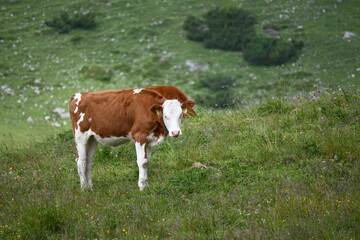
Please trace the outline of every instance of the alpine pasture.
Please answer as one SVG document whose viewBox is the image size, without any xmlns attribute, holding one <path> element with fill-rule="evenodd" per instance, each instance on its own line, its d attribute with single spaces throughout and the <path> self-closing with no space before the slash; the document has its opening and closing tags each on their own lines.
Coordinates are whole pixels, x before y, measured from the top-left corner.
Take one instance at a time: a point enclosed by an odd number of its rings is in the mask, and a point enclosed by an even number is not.
<svg viewBox="0 0 360 240">
<path fill-rule="evenodd" d="M 177 1 L 63 0 L 3 0 L 0 5 L 0 184 L 0 239 L 357 239 L 360 234 L 359 114 L 360 104 L 359 82 L 360 70 L 360 2 L 348 0 L 292 1 L 276 0 Z M 182 122 L 183 135 L 175 139 L 170 139 L 155 148 L 149 168 L 150 186 L 141 192 L 136 185 L 138 175 L 134 145 L 128 144 L 115 148 L 99 147 L 94 159 L 93 174 L 94 190 L 80 191 L 75 160 L 75 149 L 67 110 L 70 97 L 76 92 L 145 87 L 155 85 L 174 85 L 183 91 L 192 99 L 205 99 L 210 90 L 203 87 L 203 79 L 232 79 L 230 89 L 236 101 L 227 108 L 210 107 L 200 101 L 196 106 L 197 116 Z M 276 36 L 284 40 L 299 39 L 305 44 L 297 61 L 275 66 L 253 66 L 244 61 L 242 52 L 203 48 L 202 44 L 187 39 L 182 25 L 189 14 L 198 17 L 217 7 L 240 7 L 256 15 L 256 32 L 260 35 L 276 29 Z M 61 16 L 69 22 L 58 30 L 53 26 L 59 23 Z M 87 24 L 79 26 L 78 16 L 88 16 Z"/>
</svg>

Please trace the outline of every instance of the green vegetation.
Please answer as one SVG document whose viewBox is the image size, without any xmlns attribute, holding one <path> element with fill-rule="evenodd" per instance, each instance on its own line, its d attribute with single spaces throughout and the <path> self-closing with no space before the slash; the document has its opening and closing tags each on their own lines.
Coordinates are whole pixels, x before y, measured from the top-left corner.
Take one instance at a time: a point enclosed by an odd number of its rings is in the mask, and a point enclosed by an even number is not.
<svg viewBox="0 0 360 240">
<path fill-rule="evenodd" d="M 235 107 L 240 105 L 239 97 L 234 90 L 238 81 L 239 80 L 232 76 L 228 76 L 218 73 L 216 74 L 206 75 L 199 79 L 199 84 L 201 89 L 205 89 L 203 93 L 195 98 L 197 103 L 211 108 L 226 108 Z"/>
<path fill-rule="evenodd" d="M 193 16 L 189 16 L 184 23 L 184 30 L 188 31 L 187 37 L 192 40 L 204 42 L 204 46 L 208 48 L 217 48 L 227 50 L 242 50 L 246 44 L 255 34 L 255 30 L 254 26 L 256 22 L 255 17 L 250 13 L 242 9 L 234 8 L 218 8 L 207 11 L 204 15 L 203 20 Z"/>
<path fill-rule="evenodd" d="M 355 239 L 359 234 L 360 215 L 359 168 L 359 118 L 360 100 L 357 94 L 339 91 L 325 91 L 311 98 L 302 98 L 292 101 L 273 100 L 252 108 L 233 111 L 200 111 L 196 118 L 187 120 L 184 125 L 184 135 L 177 139 L 169 139 L 155 149 L 150 167 L 150 186 L 142 192 L 138 191 L 136 159 L 133 145 L 129 144 L 114 148 L 101 147 L 95 157 L 93 182 L 95 187 L 93 191 L 80 191 L 79 181 L 74 160 L 73 141 L 70 130 L 46 141 L 19 148 L 14 146 L 14 142 L 2 142 L 0 152 L 0 239 L 7 239 L 222 239 Z M 195 162 L 200 162 L 208 168 L 191 168 Z"/>
<path fill-rule="evenodd" d="M 360 44 L 358 30 L 360 26 L 357 16 L 358 3 L 344 1 L 333 4 L 325 0 L 315 1 L 281 1 L 273 2 L 260 0 L 248 1 L 216 0 L 155 2 L 151 1 L 75 1 L 66 0 L 40 1 L 35 4 L 29 0 L 19 1 L 5 0 L 0 9 L 0 38 L 1 55 L 0 64 L 0 132 L 2 138 L 12 138 L 23 143 L 69 129 L 69 121 L 54 114 L 53 110 L 59 107 L 66 109 L 70 96 L 77 92 L 127 88 L 169 84 L 177 86 L 193 99 L 198 96 L 207 97 L 208 89 L 200 87 L 200 82 L 205 76 L 218 74 L 238 78 L 236 85 L 231 89 L 239 100 L 238 105 L 259 103 L 273 97 L 289 99 L 299 95 L 306 95 L 310 92 L 328 88 L 357 89 L 359 85 L 358 76 Z M 305 44 L 297 61 L 277 66 L 265 67 L 250 65 L 241 57 L 241 53 L 203 48 L 199 43 L 187 40 L 183 25 L 188 16 L 202 16 L 212 9 L 240 7 L 249 11 L 257 17 L 256 31 L 259 35 L 264 28 L 275 28 L 283 40 L 294 39 L 302 40 Z M 56 34 L 54 28 L 47 26 L 45 22 L 57 18 L 65 10 L 71 19 L 75 13 L 89 10 L 95 15 L 96 27 L 89 31 L 82 28 L 75 28 L 66 34 Z M 86 77 L 80 70 L 84 67 L 98 66 L 112 72 L 111 80 L 101 81 Z M 193 70 L 185 64 L 189 60 L 208 68 Z M 356 33 L 352 37 L 344 39 L 345 32 Z"/>
<path fill-rule="evenodd" d="M 71 17 L 67 11 L 62 11 L 58 17 L 54 17 L 52 20 L 46 21 L 45 22 L 46 25 L 50 27 L 54 28 L 60 33 L 67 33 L 72 29 L 80 28 L 85 29 L 94 29 L 96 26 L 95 18 L 95 14 L 89 10 L 80 9 L 80 10 L 74 12 L 74 13 Z"/>
<path fill-rule="evenodd" d="M 204 15 L 204 20 L 191 16 L 186 19 L 183 27 L 187 32 L 187 39 L 203 42 L 205 47 L 210 48 L 216 48 L 226 50 L 242 50 L 244 55 L 244 60 L 251 64 L 264 66 L 273 65 L 280 65 L 297 59 L 304 44 L 302 41 L 294 40 L 290 41 L 272 37 L 257 36 L 255 29 L 256 19 L 251 13 L 240 8 L 219 8 L 208 11 Z M 265 30 L 269 28 L 279 38 L 277 30 L 285 28 L 276 24 L 268 24 L 264 26 Z"/>
<path fill-rule="evenodd" d="M 299 52 L 303 45 L 295 42 L 290 42 L 279 39 L 272 38 L 266 37 L 256 37 L 251 40 L 246 46 L 243 52 L 245 60 L 251 64 L 268 66 L 269 65 L 280 65 L 295 59 L 299 56 Z"/>
<path fill-rule="evenodd" d="M 200 0 L 166 1 L 48 0 L 3 0 L 0 9 L 0 115 L 0 239 L 277 239 L 355 239 L 359 235 L 360 209 L 359 198 L 359 100 L 360 24 L 359 17 L 360 1 L 328 1 Z M 191 98 L 198 99 L 197 116 L 184 122 L 184 135 L 176 139 L 169 139 L 155 149 L 149 171 L 150 187 L 142 192 L 138 191 L 134 145 L 130 144 L 115 148 L 101 147 L 94 158 L 94 191 L 80 191 L 69 120 L 61 110 L 67 111 L 68 99 L 76 92 L 142 87 L 168 84 L 175 85 Z M 236 7 L 248 10 L 256 16 L 255 32 L 259 37 L 263 30 L 273 29 L 279 38 L 301 50 L 296 61 L 280 65 L 263 67 L 250 64 L 243 59 L 244 53 L 203 47 L 200 43 L 188 40 L 183 28 L 188 16 L 202 16 L 213 9 L 227 9 Z M 87 22 L 95 21 L 96 25 L 89 30 L 78 25 L 63 24 L 64 30 L 48 25 L 69 21 L 89 11 Z M 204 29 L 204 20 L 194 18 L 187 23 L 190 28 Z M 196 161 L 205 164 L 208 168 L 190 168 Z M 228 106 L 230 101 L 231 108 L 211 110 L 207 107 Z M 201 33 L 193 39 L 205 37 Z"/>
<path fill-rule="evenodd" d="M 93 65 L 91 66 L 84 66 L 80 68 L 80 73 L 82 73 L 84 78 L 87 79 L 91 78 L 92 79 L 104 81 L 110 81 L 113 74 L 114 73 L 110 70 L 112 69 L 102 67 L 97 65 Z"/>
</svg>

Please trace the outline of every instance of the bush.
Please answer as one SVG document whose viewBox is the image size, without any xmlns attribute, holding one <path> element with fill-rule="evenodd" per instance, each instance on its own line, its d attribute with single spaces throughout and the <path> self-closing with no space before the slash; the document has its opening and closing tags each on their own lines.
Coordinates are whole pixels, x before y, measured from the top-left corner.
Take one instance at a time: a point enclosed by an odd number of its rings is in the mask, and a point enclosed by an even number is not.
<svg viewBox="0 0 360 240">
<path fill-rule="evenodd" d="M 45 24 L 50 27 L 54 28 L 60 33 L 66 33 L 70 31 L 71 29 L 71 24 L 70 20 L 69 15 L 68 13 L 64 11 L 58 17 L 54 17 L 51 21 L 46 21 Z"/>
<path fill-rule="evenodd" d="M 236 85 L 236 78 L 220 74 L 216 74 L 214 75 L 207 76 L 199 80 L 200 87 L 204 89 L 206 93 L 202 94 L 203 95 L 197 97 L 196 101 L 203 105 L 215 108 L 226 108 L 233 107 L 237 105 L 237 97 L 235 92 L 233 89 Z"/>
<path fill-rule="evenodd" d="M 73 28 L 92 29 L 96 27 L 95 16 L 95 14 L 91 11 L 87 10 L 89 11 L 76 11 L 71 20 L 72 29 Z"/>
<path fill-rule="evenodd" d="M 218 8 L 209 11 L 203 15 L 204 20 L 191 16 L 186 19 L 183 26 L 184 30 L 188 31 L 187 37 L 191 40 L 199 41 L 203 41 L 206 48 L 217 48 L 227 50 L 241 50 L 244 46 L 255 34 L 254 24 L 257 22 L 254 15 L 242 9 L 234 8 Z"/>
<path fill-rule="evenodd" d="M 277 65 L 285 63 L 294 59 L 297 57 L 298 50 L 302 48 L 302 45 L 297 42 L 290 42 L 278 39 L 273 38 L 261 37 L 256 37 L 249 43 L 246 46 L 243 53 L 244 59 L 251 64 L 258 65 Z"/>
<path fill-rule="evenodd" d="M 239 50 L 243 49 L 244 45 L 255 35 L 255 30 L 254 25 L 256 22 L 254 15 L 242 9 L 234 8 L 225 8 L 223 9 L 215 9 L 208 12 L 204 15 L 205 22 L 209 29 L 204 40 L 205 47 L 212 48 L 217 48 L 227 50 Z"/>
<path fill-rule="evenodd" d="M 255 30 L 256 19 L 254 15 L 245 10 L 237 8 L 216 8 L 205 13 L 202 20 L 193 16 L 189 16 L 185 21 L 183 27 L 187 32 L 187 39 L 203 42 L 205 48 L 215 48 L 234 51 L 243 50 L 244 54 L 244 59 L 251 64 L 258 65 L 279 65 L 296 59 L 300 50 L 305 46 L 302 41 L 294 40 L 290 42 L 274 38 L 270 38 L 262 36 L 257 36 Z M 289 27 L 284 23 L 266 25 L 267 28 L 273 28 L 279 30 L 284 29 Z"/>
<path fill-rule="evenodd" d="M 46 25 L 50 27 L 54 28 L 60 33 L 67 33 L 72 29 L 78 28 L 87 29 L 92 29 L 96 27 L 95 16 L 95 15 L 92 11 L 86 10 L 88 11 L 81 10 L 79 11 L 75 11 L 73 15 L 74 16 L 70 16 L 68 12 L 64 11 L 62 11 L 58 17 L 54 17 L 52 20 L 48 21 L 45 22 Z"/>
<path fill-rule="evenodd" d="M 96 65 L 91 65 L 93 66 L 85 66 L 81 67 L 80 72 L 81 73 L 82 73 L 84 78 L 89 79 L 89 78 L 97 80 L 106 81 L 110 81 L 113 75 L 113 73 L 111 69 Z"/>
<path fill-rule="evenodd" d="M 187 36 L 188 39 L 196 41 L 203 41 L 207 30 L 205 25 L 204 21 L 193 16 L 189 16 L 185 21 L 183 27 L 183 29 L 187 31 L 188 32 L 186 36 Z"/>
</svg>

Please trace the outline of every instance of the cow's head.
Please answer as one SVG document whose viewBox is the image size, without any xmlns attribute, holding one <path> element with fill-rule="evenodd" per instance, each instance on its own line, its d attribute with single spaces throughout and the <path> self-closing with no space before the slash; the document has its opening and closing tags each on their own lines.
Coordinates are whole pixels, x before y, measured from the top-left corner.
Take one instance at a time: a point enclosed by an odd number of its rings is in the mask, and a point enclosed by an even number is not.
<svg viewBox="0 0 360 240">
<path fill-rule="evenodd" d="M 182 115 L 183 115 L 183 110 L 181 104 L 178 100 L 165 100 L 163 104 L 161 105 L 156 105 L 152 106 L 151 110 L 155 113 L 162 116 L 163 121 L 169 133 L 169 136 L 176 137 L 182 134 L 180 127 Z"/>
</svg>

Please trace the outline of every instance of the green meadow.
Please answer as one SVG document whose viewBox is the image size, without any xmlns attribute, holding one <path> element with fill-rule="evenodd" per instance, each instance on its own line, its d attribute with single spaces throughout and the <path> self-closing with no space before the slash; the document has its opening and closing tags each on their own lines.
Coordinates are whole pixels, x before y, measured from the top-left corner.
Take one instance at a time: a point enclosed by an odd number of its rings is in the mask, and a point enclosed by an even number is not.
<svg viewBox="0 0 360 240">
<path fill-rule="evenodd" d="M 290 1 L 276 0 L 177 1 L 63 0 L 2 0 L 0 7 L 0 239 L 357 239 L 360 235 L 360 176 L 359 171 L 360 117 L 360 31 L 360 2 L 349 0 Z M 197 117 L 183 121 L 183 135 L 175 139 L 170 139 L 155 148 L 149 170 L 150 186 L 141 192 L 137 186 L 138 173 L 134 145 L 127 144 L 115 148 L 99 147 L 94 161 L 93 174 L 94 190 L 81 192 L 76 168 L 74 143 L 70 128 L 70 121 L 66 114 L 69 100 L 73 93 L 78 92 L 141 87 L 155 85 L 173 85 L 184 91 L 190 98 L 199 99 L 207 92 L 200 85 L 202 78 L 213 75 L 231 77 L 236 80 L 231 88 L 238 98 L 235 106 L 227 109 L 212 109 L 200 104 L 196 105 Z M 305 43 L 298 60 L 282 65 L 265 67 L 249 65 L 242 57 L 242 53 L 204 48 L 201 43 L 188 40 L 182 26 L 188 15 L 199 16 L 216 7 L 240 7 L 252 12 L 257 18 L 256 32 L 261 35 L 265 26 L 283 26 L 278 32 L 282 39 L 298 39 Z M 89 29 L 74 28 L 65 33 L 60 33 L 45 23 L 59 17 L 64 11 L 71 15 L 92 13 L 95 17 L 96 27 Z M 189 62 L 198 64 L 199 69 L 192 69 Z"/>
</svg>

